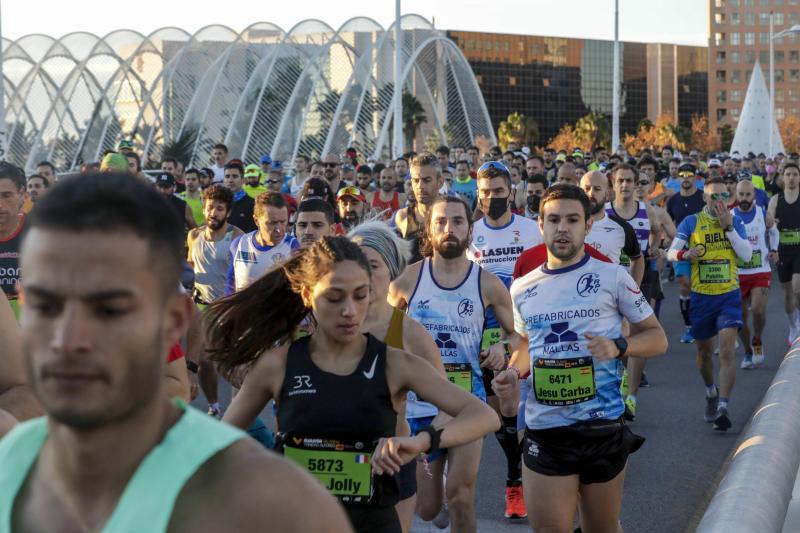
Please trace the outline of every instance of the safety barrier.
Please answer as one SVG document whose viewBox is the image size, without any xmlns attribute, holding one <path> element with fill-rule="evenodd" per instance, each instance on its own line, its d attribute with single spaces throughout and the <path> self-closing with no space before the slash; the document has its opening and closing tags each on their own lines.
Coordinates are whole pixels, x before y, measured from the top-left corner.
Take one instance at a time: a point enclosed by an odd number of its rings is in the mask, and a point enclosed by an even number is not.
<svg viewBox="0 0 800 533">
<path fill-rule="evenodd" d="M 727 471 L 707 509 L 696 531 L 700 533 L 781 533 L 800 464 L 800 357 L 800 343 L 798 338 L 792 345 L 781 364 L 769 388 L 751 421 L 728 466 Z"/>
</svg>

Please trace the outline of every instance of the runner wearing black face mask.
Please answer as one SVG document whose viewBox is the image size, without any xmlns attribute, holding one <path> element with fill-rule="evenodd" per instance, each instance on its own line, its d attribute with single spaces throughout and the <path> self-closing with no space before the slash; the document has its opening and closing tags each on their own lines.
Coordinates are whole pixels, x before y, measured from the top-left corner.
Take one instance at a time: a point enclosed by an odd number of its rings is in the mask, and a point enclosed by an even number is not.
<svg viewBox="0 0 800 533">
<path fill-rule="evenodd" d="M 528 177 L 525 184 L 526 205 L 525 216 L 528 218 L 535 220 L 538 218 L 540 201 L 548 186 L 547 180 L 545 176 L 540 174 L 536 174 Z"/>
<path fill-rule="evenodd" d="M 499 277 L 508 288 L 511 284 L 515 263 L 522 252 L 543 242 L 538 224 L 531 219 L 515 215 L 511 212 L 512 198 L 511 176 L 507 167 L 499 162 L 489 162 L 480 167 L 477 174 L 478 198 L 479 206 L 486 216 L 474 224 L 472 242 L 467 251 L 468 258 Z M 520 455 L 518 449 L 516 416 L 502 417 L 503 427 L 495 434 L 507 458 L 506 506 L 505 513 L 506 518 L 525 518 L 526 514 L 522 496 Z M 500 340 L 500 327 L 492 313 L 488 313 L 484 328 L 482 350 Z M 483 372 L 489 402 L 499 414 L 499 405 L 491 387 L 492 373 L 487 370 Z"/>
</svg>

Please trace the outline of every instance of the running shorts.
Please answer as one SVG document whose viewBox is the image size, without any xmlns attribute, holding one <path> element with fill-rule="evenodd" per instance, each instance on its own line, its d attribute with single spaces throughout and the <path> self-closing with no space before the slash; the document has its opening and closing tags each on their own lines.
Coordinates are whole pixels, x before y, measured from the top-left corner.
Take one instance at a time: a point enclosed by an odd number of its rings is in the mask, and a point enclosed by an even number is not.
<svg viewBox="0 0 800 533">
<path fill-rule="evenodd" d="M 783 253 L 779 252 L 779 259 L 776 266 L 778 277 L 780 283 L 787 283 L 791 281 L 794 274 L 800 274 L 800 252 L 790 253 L 792 252 L 785 252 Z"/>
<path fill-rule="evenodd" d="M 742 300 L 746 299 L 749 295 L 752 289 L 757 287 L 768 288 L 770 287 L 772 276 L 772 272 L 762 272 L 764 273 L 748 274 L 741 274 L 739 277 L 739 281 Z"/>
<path fill-rule="evenodd" d="M 482 378 L 487 398 L 496 395 L 492 387 L 492 382 L 494 378 L 494 371 L 487 368 L 482 368 Z"/>
<path fill-rule="evenodd" d="M 523 460 L 527 468 L 537 473 L 548 476 L 559 476 L 578 475 L 581 484 L 604 483 L 612 480 L 622 472 L 627 462 L 628 456 L 640 448 L 645 439 L 633 433 L 621 418 L 617 420 L 601 420 L 562 427 L 539 430 L 526 429 L 522 445 Z"/>
<path fill-rule="evenodd" d="M 407 419 L 410 429 L 410 436 L 416 436 L 420 430 L 430 425 L 434 419 L 433 415 L 428 417 L 409 418 Z M 432 462 L 445 456 L 446 450 L 441 448 L 433 453 L 427 456 L 427 461 Z"/>
<path fill-rule="evenodd" d="M 641 291 L 649 303 L 652 300 L 663 300 L 663 293 L 661 289 L 660 274 L 656 271 L 646 267 L 643 277 L 642 283 L 640 287 Z"/>
<path fill-rule="evenodd" d="M 691 277 L 691 263 L 688 261 L 675 261 L 674 266 L 675 276 L 678 277 L 686 276 L 687 277 Z"/>
<path fill-rule="evenodd" d="M 395 476 L 395 478 L 399 488 L 399 501 L 405 500 L 415 495 L 417 491 L 416 470 L 417 461 L 412 461 L 400 467 L 400 471 Z"/>
<path fill-rule="evenodd" d="M 381 507 L 361 505 L 345 505 L 344 507 L 354 530 L 358 532 L 379 533 L 402 533 L 401 525 L 394 506 Z"/>
<path fill-rule="evenodd" d="M 691 325 L 691 334 L 695 339 L 704 340 L 714 337 L 723 329 L 730 328 L 741 328 L 743 324 L 741 305 L 741 293 L 738 288 L 723 294 L 717 295 L 704 295 L 692 292 L 690 299 L 689 317 Z"/>
</svg>

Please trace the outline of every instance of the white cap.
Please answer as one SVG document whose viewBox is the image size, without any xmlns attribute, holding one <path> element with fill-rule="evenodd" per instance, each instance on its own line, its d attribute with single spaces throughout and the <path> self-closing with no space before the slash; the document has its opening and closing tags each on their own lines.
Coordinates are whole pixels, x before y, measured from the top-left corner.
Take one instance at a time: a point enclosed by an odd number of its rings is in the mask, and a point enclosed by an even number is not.
<svg viewBox="0 0 800 533">
<path fill-rule="evenodd" d="M 710 159 L 708 162 L 708 167 L 714 167 L 712 166 L 720 167 L 722 166 L 720 160 L 718 159 Z"/>
</svg>

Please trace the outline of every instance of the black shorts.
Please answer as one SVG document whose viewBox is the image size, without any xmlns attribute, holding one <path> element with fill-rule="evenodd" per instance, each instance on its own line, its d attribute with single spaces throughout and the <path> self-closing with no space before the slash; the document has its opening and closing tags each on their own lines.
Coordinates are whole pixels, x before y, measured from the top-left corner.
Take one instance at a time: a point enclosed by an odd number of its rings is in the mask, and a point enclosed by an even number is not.
<svg viewBox="0 0 800 533">
<path fill-rule="evenodd" d="M 394 506 L 384 507 L 363 506 L 355 505 L 344 505 L 346 512 L 354 530 L 358 533 L 402 533 L 402 528 Z"/>
<path fill-rule="evenodd" d="M 780 283 L 786 283 L 791 282 L 793 274 L 800 274 L 800 251 L 779 251 L 779 259 L 777 263 L 777 270 L 778 278 Z"/>
<path fill-rule="evenodd" d="M 540 430 L 526 429 L 522 447 L 523 457 L 526 467 L 537 473 L 548 476 L 557 476 L 578 475 L 581 484 L 604 483 L 612 480 L 624 469 L 629 455 L 640 448 L 645 439 L 633 433 L 621 420 L 605 420 L 563 427 Z"/>
<path fill-rule="evenodd" d="M 649 268 L 646 268 L 643 275 L 643 279 L 640 288 L 647 301 L 656 300 L 663 300 L 664 297 L 661 286 L 660 273 Z"/>
<path fill-rule="evenodd" d="M 399 501 L 405 500 L 415 495 L 417 491 L 416 470 L 417 460 L 412 460 L 412 461 L 402 466 L 399 471 L 395 476 L 399 489 Z"/>
<path fill-rule="evenodd" d="M 483 368 L 482 371 L 482 377 L 485 390 L 487 398 L 495 395 L 492 386 L 492 382 L 494 378 L 494 371 L 487 368 Z"/>
</svg>

